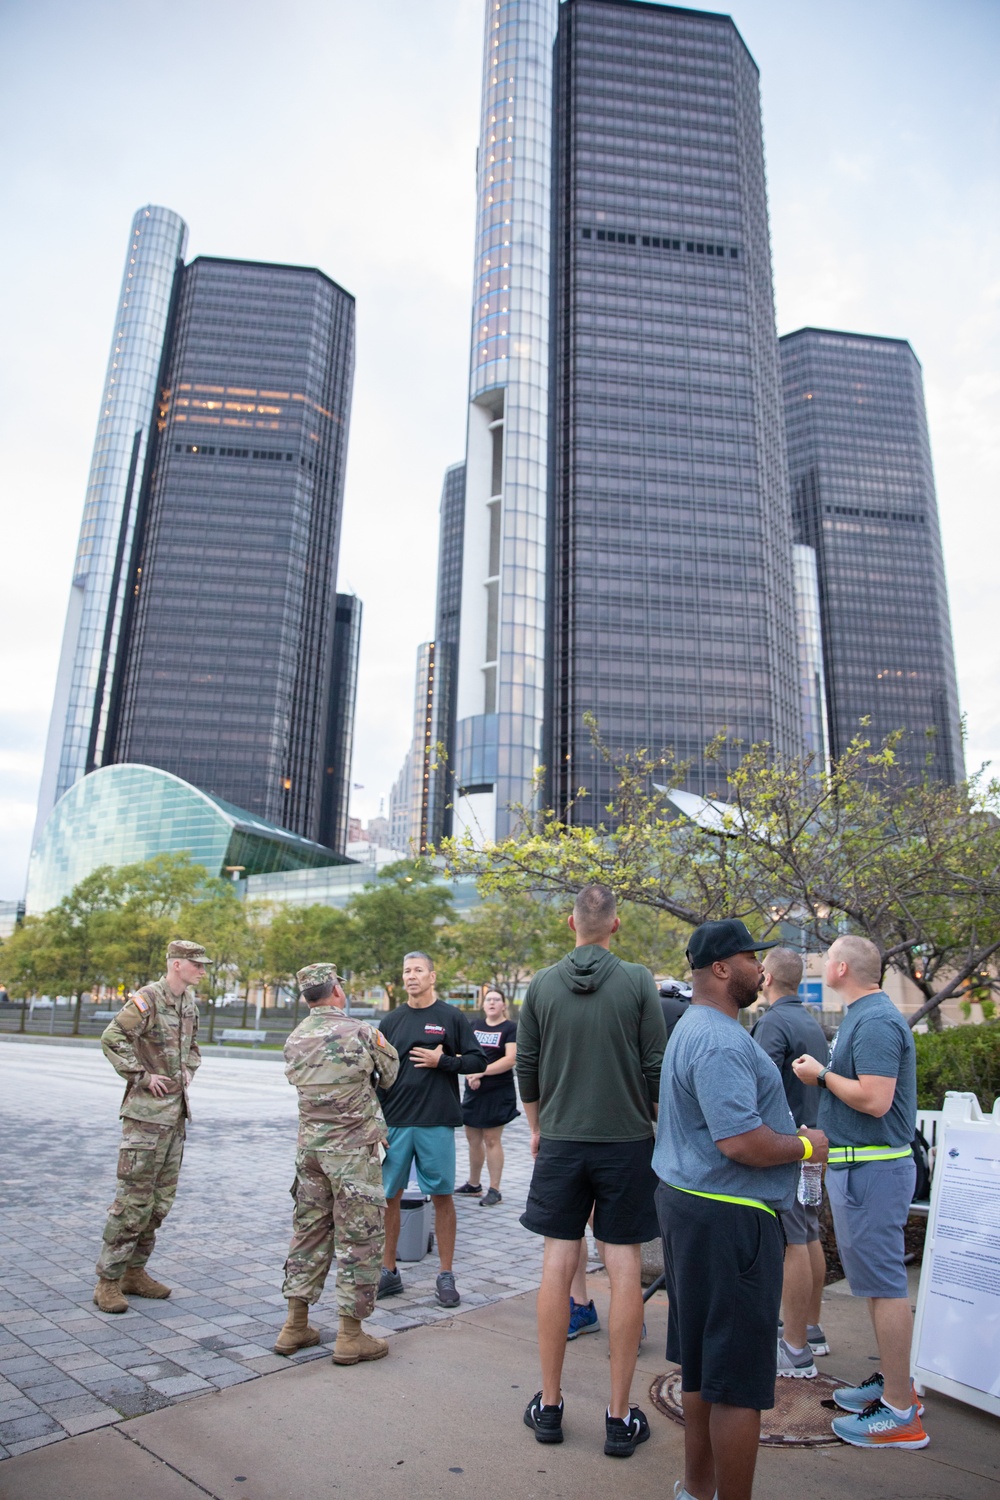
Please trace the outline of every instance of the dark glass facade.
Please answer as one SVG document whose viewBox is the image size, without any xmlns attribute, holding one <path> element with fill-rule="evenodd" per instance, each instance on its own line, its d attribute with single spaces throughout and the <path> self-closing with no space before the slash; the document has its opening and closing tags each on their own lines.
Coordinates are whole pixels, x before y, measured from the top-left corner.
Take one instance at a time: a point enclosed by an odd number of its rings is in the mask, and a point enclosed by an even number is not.
<svg viewBox="0 0 1000 1500">
<path fill-rule="evenodd" d="M 899 755 L 908 768 L 951 782 L 964 775 L 951 629 L 920 365 L 907 341 L 807 328 L 781 338 L 780 347 L 796 539 L 816 549 L 831 754 L 840 755 L 858 731 L 861 717 L 871 717 L 865 733 L 876 741 L 898 728 L 907 731 Z"/>
<path fill-rule="evenodd" d="M 208 792 L 311 840 L 323 835 L 326 770 L 335 717 L 335 586 L 354 357 L 354 299 L 323 274 L 312 269 L 200 257 L 181 270 L 154 441 L 140 495 L 123 633 L 112 703 L 110 760 L 148 763 L 172 772 Z"/>
<path fill-rule="evenodd" d="M 556 55 L 552 257 L 547 745 L 550 799 L 560 808 L 582 786 L 591 793 L 573 817 L 599 823 L 610 791 L 609 770 L 592 750 L 582 715 L 590 709 L 612 749 L 670 746 L 693 765 L 686 786 L 699 793 L 715 792 L 741 751 L 732 741 L 766 741 L 788 753 L 801 749 L 792 573 L 792 544 L 756 65 L 729 17 L 625 0 L 567 0 L 560 8 Z M 705 766 L 703 748 L 722 729 L 732 740 L 719 767 Z"/>
<path fill-rule="evenodd" d="M 431 772 L 426 837 L 433 844 L 451 832 L 451 809 L 455 756 L 456 689 L 462 590 L 465 499 L 465 463 L 452 466 L 446 471 L 440 503 L 438 567 L 435 634 L 435 708 L 433 768 Z M 436 745 L 444 745 L 445 757 L 438 760 Z"/>
<path fill-rule="evenodd" d="M 336 599 L 331 706 L 319 834 L 319 841 L 341 854 L 346 851 L 350 799 L 355 710 L 362 616 L 362 601 L 353 594 L 337 594 Z"/>
</svg>

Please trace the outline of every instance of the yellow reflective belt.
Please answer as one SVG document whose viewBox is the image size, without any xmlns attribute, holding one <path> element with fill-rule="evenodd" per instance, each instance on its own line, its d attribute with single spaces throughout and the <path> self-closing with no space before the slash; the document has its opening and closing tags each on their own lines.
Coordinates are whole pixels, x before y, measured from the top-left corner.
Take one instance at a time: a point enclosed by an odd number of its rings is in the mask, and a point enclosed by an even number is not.
<svg viewBox="0 0 1000 1500">
<path fill-rule="evenodd" d="M 829 1148 L 829 1161 L 833 1163 L 860 1164 L 872 1161 L 901 1159 L 912 1155 L 911 1147 L 898 1149 L 887 1146 L 843 1146 Z"/>
<path fill-rule="evenodd" d="M 716 1201 L 720 1201 L 754 1208 L 766 1212 L 773 1217 L 777 1217 L 775 1210 L 759 1200 L 728 1195 L 703 1192 L 681 1188 L 673 1184 L 666 1184 L 675 1190 L 686 1194 Z"/>
</svg>

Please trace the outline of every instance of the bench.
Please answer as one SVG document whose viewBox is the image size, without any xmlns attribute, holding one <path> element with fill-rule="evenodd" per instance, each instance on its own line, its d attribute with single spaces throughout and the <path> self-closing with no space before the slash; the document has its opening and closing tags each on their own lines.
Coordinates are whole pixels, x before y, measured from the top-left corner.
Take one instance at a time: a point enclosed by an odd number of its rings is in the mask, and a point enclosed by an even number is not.
<svg viewBox="0 0 1000 1500">
<path fill-rule="evenodd" d="M 116 1019 L 120 1012 L 116 1010 L 95 1010 L 91 1015 L 90 1020 L 97 1021 L 109 1022 Z"/>
<path fill-rule="evenodd" d="M 255 1046 L 266 1041 L 267 1032 L 263 1030 L 234 1028 L 222 1030 L 220 1034 L 221 1042 L 251 1043 Z"/>
</svg>

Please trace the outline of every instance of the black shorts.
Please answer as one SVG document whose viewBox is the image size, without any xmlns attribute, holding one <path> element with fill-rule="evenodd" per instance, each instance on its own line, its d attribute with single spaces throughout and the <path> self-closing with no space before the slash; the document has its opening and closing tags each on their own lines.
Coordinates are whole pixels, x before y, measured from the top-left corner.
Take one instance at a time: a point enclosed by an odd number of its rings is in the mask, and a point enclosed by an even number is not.
<svg viewBox="0 0 1000 1500">
<path fill-rule="evenodd" d="M 667 1358 L 681 1364 L 683 1391 L 699 1392 L 704 1401 L 761 1411 L 774 1408 L 778 1323 L 783 1277 L 784 1238 L 779 1219 L 761 1209 L 693 1196 L 661 1183 L 655 1193 L 664 1246 L 664 1264 L 669 1305 Z"/>
<path fill-rule="evenodd" d="M 654 1196 L 657 1182 L 651 1163 L 654 1139 L 614 1142 L 596 1142 L 556 1140 L 542 1138 L 534 1167 L 526 1207 L 519 1223 L 534 1233 L 562 1240 L 577 1240 L 583 1237 L 590 1214 L 594 1210 L 593 1232 L 597 1239 L 614 1244 L 638 1244 L 656 1238 L 659 1232 Z"/>
<path fill-rule="evenodd" d="M 464 1126 L 474 1129 L 488 1129 L 502 1127 L 519 1116 L 515 1091 L 512 1085 L 509 1089 L 472 1090 L 466 1089 L 462 1104 Z"/>
</svg>

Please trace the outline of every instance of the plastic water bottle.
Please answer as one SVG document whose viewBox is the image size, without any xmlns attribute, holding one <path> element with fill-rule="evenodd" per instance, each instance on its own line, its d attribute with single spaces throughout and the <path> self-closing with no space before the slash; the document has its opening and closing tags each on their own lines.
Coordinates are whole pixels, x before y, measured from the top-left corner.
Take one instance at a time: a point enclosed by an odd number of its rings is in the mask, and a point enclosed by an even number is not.
<svg viewBox="0 0 1000 1500">
<path fill-rule="evenodd" d="M 807 1206 L 819 1206 L 822 1200 L 823 1182 L 823 1166 L 812 1161 L 801 1164 L 797 1196 L 800 1203 Z"/>
</svg>

